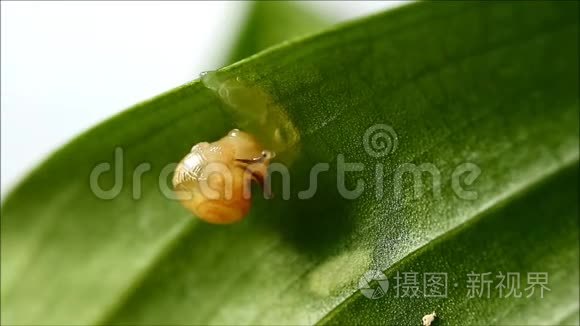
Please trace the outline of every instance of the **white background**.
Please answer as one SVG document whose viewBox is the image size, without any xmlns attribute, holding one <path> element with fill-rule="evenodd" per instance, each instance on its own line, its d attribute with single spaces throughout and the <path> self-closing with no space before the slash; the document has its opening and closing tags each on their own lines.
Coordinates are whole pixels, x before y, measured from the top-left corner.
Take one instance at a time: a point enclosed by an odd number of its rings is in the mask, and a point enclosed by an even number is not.
<svg viewBox="0 0 580 326">
<path fill-rule="evenodd" d="M 103 120 L 141 101 L 197 78 L 198 72 L 216 69 L 227 55 L 227 50 L 236 37 L 249 4 L 242 2 L 26 2 L 9 2 L 1 1 L 1 191 L 2 197 L 32 168 L 53 151 L 76 135 Z M 352 2 L 348 1 L 300 2 L 333 18 L 338 22 L 402 4 L 397 1 Z"/>
</svg>

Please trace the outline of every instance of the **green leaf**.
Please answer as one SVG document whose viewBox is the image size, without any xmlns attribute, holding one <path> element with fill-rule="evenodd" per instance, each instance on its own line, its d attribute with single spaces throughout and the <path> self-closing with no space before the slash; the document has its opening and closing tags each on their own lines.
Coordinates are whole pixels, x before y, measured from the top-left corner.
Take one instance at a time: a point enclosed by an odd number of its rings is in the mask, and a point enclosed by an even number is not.
<svg viewBox="0 0 580 326">
<path fill-rule="evenodd" d="M 313 12 L 309 10 L 299 3 L 292 3 L 284 1 L 256 1 L 251 3 L 251 7 L 250 13 L 246 21 L 228 62 L 235 62 L 253 55 L 262 50 L 284 41 L 288 41 L 304 35 L 319 31 L 330 25 L 330 19 Z"/>
<path fill-rule="evenodd" d="M 387 324 L 418 324 L 422 316 L 435 311 L 440 321 L 438 325 L 478 324 L 537 325 L 578 324 L 569 318 L 577 318 L 578 314 L 578 236 L 578 188 L 571 180 L 578 180 L 578 168 L 574 167 L 560 172 L 552 178 L 495 205 L 496 207 L 476 216 L 460 227 L 435 240 L 388 269 L 386 277 L 391 281 L 400 276 L 399 295 L 393 282 L 383 298 L 372 300 L 364 297 L 359 291 L 330 313 L 322 323 L 339 324 L 371 324 L 379 322 Z M 422 277 L 427 273 L 446 273 L 440 280 L 447 280 L 447 296 L 438 298 L 444 291 L 438 293 L 428 292 L 432 297 L 405 295 L 404 276 L 413 277 L 414 273 Z M 540 287 L 527 282 L 528 273 L 547 273 L 547 285 L 542 298 Z M 508 296 L 509 291 L 507 277 L 508 272 L 520 280 L 521 288 Z M 492 281 L 489 287 L 469 280 L 482 280 L 482 273 L 491 273 L 483 278 Z M 501 283 L 505 287 L 500 294 Z M 425 284 L 424 279 L 420 279 L 420 284 Z M 420 292 L 426 290 L 421 285 Z"/>
<path fill-rule="evenodd" d="M 578 2 L 429 2 L 412 5 L 347 24 L 327 32 L 268 50 L 219 72 L 220 79 L 241 80 L 255 104 L 267 102 L 272 110 L 280 109 L 290 117 L 302 140 L 291 170 L 291 200 L 255 198 L 251 213 L 242 223 L 226 226 L 210 225 L 200 221 L 160 192 L 159 177 L 165 165 L 180 160 L 194 143 L 218 139 L 236 125 L 225 104 L 198 80 L 140 105 L 104 123 L 71 142 L 38 168 L 6 199 L 2 209 L 2 324 L 245 324 L 380 323 L 419 324 L 422 316 L 435 310 L 441 324 L 474 323 L 532 324 L 575 323 L 578 305 L 578 86 Z M 389 278 L 400 272 L 445 272 L 459 287 L 449 287 L 448 299 L 419 299 L 393 298 L 392 287 L 382 299 L 368 300 L 358 290 L 359 278 L 371 269 L 383 270 Z M 544 299 L 466 298 L 466 274 L 472 272 L 548 272 L 550 280 Z M 122 192 L 112 200 L 98 199 L 89 186 L 89 174 L 99 162 L 113 162 L 115 147 L 123 147 Z M 398 144 L 388 156 L 374 157 L 365 150 L 364 133 L 375 124 L 389 124 L 397 134 Z M 433 178 L 423 175 L 424 193 L 416 197 L 410 174 L 404 175 L 402 193 L 396 193 L 396 174 L 409 164 L 430 163 L 440 175 L 440 188 L 432 185 Z M 363 171 L 346 173 L 346 187 L 352 190 L 363 179 L 366 190 L 355 201 L 342 197 L 336 183 L 339 154 L 348 162 L 364 163 Z M 454 171 L 468 162 L 480 167 L 481 175 L 470 184 L 461 179 L 461 186 L 478 194 L 475 200 L 461 199 L 452 185 Z M 306 201 L 295 194 L 308 188 L 310 167 L 321 162 L 329 163 L 330 171 L 319 174 L 317 195 Z M 153 167 L 143 175 L 140 199 L 133 199 L 133 170 L 144 161 Z M 101 187 L 115 183 L 113 173 L 101 176 Z M 379 163 L 384 170 L 383 181 L 376 180 L 375 170 Z M 377 194 L 377 182 L 382 186 L 383 196 Z"/>
</svg>

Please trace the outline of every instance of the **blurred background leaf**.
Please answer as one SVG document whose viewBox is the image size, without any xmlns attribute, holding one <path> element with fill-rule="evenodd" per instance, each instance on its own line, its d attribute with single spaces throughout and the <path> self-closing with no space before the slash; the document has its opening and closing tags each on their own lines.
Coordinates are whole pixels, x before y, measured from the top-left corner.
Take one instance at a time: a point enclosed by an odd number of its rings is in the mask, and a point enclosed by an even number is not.
<svg viewBox="0 0 580 326">
<path fill-rule="evenodd" d="M 2 208 L 2 324 L 290 324 L 375 322 L 382 323 L 419 323 L 422 316 L 436 309 L 442 323 L 573 323 L 578 304 L 578 273 L 577 183 L 578 147 L 578 2 L 441 2 L 415 4 L 364 19 L 267 51 L 221 71 L 224 76 L 237 77 L 266 91 L 293 119 L 302 136 L 302 151 L 292 170 L 293 200 L 255 200 L 251 214 L 241 223 L 225 227 L 206 224 L 195 219 L 176 202 L 165 198 L 159 191 L 159 176 L 166 164 L 178 161 L 194 143 L 220 138 L 236 123 L 223 113 L 221 100 L 197 81 L 143 103 L 107 121 L 72 141 L 26 178 L 5 201 Z M 358 279 L 369 269 L 385 270 L 389 277 L 398 271 L 444 271 L 463 282 L 465 272 L 548 271 L 551 290 L 544 299 L 501 300 L 465 299 L 465 287 L 450 289 L 449 300 L 366 300 L 357 290 Z M 433 163 L 441 173 L 441 198 L 428 187 L 422 197 L 414 198 L 408 178 L 402 200 L 395 196 L 392 181 L 398 166 L 407 163 Z M 100 162 L 113 162 L 115 147 L 123 148 L 123 192 L 111 201 L 100 200 L 90 191 L 89 172 Z M 366 154 L 362 140 L 366 130 L 379 122 L 394 127 L 400 141 L 396 153 L 377 159 Z M 451 189 L 451 173 L 463 162 L 477 163 L 483 173 L 471 187 L 480 194 L 475 201 L 460 200 Z M 348 162 L 364 162 L 365 171 L 347 174 L 346 188 L 353 189 L 358 179 L 364 179 L 367 191 L 357 200 L 345 200 L 336 189 L 336 155 L 343 154 Z M 332 170 L 319 176 L 317 196 L 309 200 L 296 199 L 296 191 L 307 189 L 309 168 L 318 162 L 329 162 Z M 277 40 L 257 34 L 266 28 L 247 28 L 256 38 L 238 46 L 232 58 L 239 58 Z M 132 199 L 133 172 L 144 161 L 153 167 L 143 176 L 141 199 Z M 374 168 L 379 163 L 385 168 L 384 197 L 376 199 Z M 113 174 L 101 177 L 103 189 L 115 182 Z M 248 26 L 267 26 L 269 20 L 253 19 Z"/>
<path fill-rule="evenodd" d="M 282 42 L 319 31 L 326 27 L 330 26 L 332 19 L 312 10 L 296 3 L 281 1 L 256 1 L 251 3 L 251 9 L 246 21 L 241 31 L 237 42 L 233 47 L 231 55 L 227 63 L 232 63 L 246 58 L 262 50 Z"/>
</svg>

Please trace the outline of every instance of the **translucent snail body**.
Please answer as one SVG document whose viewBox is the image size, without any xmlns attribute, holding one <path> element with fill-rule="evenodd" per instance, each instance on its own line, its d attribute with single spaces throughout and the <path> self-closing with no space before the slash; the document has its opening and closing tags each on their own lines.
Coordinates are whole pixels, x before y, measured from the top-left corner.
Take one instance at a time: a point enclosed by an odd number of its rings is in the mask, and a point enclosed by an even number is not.
<svg viewBox="0 0 580 326">
<path fill-rule="evenodd" d="M 256 136 L 268 149 L 277 153 L 277 159 L 287 164 L 291 164 L 299 150 L 300 134 L 284 108 L 273 100 L 271 96 L 262 88 L 226 73 L 214 72 L 203 72 L 201 80 L 206 87 L 214 91 L 219 98 L 223 101 L 225 110 L 232 118 L 236 126 Z"/>
<path fill-rule="evenodd" d="M 204 142 L 196 144 L 177 166 L 173 178 L 173 185 L 183 205 L 195 215 L 209 223 L 226 224 L 237 222 L 247 215 L 251 206 L 251 185 L 253 181 L 263 186 L 268 174 L 268 166 L 273 153 L 263 149 L 256 139 L 248 133 L 234 129 L 221 139 L 212 143 Z"/>
</svg>

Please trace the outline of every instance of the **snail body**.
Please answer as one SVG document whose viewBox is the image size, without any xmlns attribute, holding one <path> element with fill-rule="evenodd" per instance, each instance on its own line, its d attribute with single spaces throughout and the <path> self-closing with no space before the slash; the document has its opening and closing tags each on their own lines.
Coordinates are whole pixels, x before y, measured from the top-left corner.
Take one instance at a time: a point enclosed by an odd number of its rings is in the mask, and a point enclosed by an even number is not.
<svg viewBox="0 0 580 326">
<path fill-rule="evenodd" d="M 274 154 L 264 149 L 251 134 L 235 129 L 218 141 L 210 143 L 204 142 L 196 144 L 177 166 L 172 180 L 175 191 L 179 194 L 181 203 L 196 216 L 210 223 L 227 224 L 236 222 L 244 218 L 249 212 L 251 205 L 251 183 L 255 182 L 263 186 L 268 174 L 268 165 Z"/>
<path fill-rule="evenodd" d="M 270 150 L 276 152 L 278 160 L 290 165 L 297 156 L 300 146 L 300 135 L 296 127 L 285 109 L 278 103 L 271 96 L 264 88 L 224 72 L 213 71 L 202 73 L 201 81 L 205 86 L 215 92 L 225 105 L 222 106 L 226 113 L 231 116 L 236 125 L 242 129 L 253 134 Z"/>
</svg>

